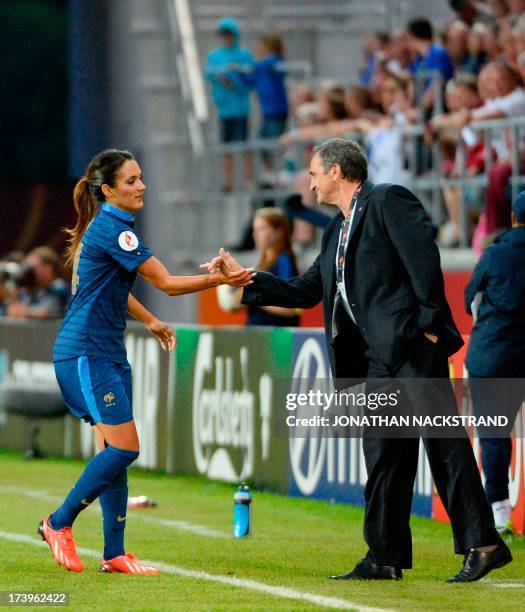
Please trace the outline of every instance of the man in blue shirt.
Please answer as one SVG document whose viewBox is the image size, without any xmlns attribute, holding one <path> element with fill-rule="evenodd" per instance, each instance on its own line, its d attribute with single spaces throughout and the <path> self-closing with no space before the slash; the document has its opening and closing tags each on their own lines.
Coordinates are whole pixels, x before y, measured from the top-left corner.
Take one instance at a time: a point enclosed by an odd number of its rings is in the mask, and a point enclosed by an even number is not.
<svg viewBox="0 0 525 612">
<path fill-rule="evenodd" d="M 411 21 L 408 25 L 408 43 L 411 50 L 417 54 L 417 58 L 412 64 L 410 69 L 416 80 L 416 86 L 423 81 L 424 92 L 422 98 L 423 108 L 427 111 L 431 109 L 435 101 L 433 88 L 431 86 L 437 75 L 445 83 L 453 76 L 454 70 L 452 59 L 446 50 L 440 45 L 433 42 L 433 31 L 431 23 L 425 17 Z"/>
</svg>

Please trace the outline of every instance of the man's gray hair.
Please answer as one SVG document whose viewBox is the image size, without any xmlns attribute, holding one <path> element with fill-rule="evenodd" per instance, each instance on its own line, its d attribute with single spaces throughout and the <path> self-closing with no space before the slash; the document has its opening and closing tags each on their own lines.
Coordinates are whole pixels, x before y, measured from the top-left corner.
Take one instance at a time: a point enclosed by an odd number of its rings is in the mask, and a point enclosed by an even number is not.
<svg viewBox="0 0 525 612">
<path fill-rule="evenodd" d="M 341 138 L 332 138 L 317 146 L 313 151 L 313 155 L 318 154 L 323 167 L 326 173 L 332 165 L 336 164 L 340 166 L 343 177 L 349 180 L 365 181 L 368 175 L 367 164 L 367 158 L 365 153 L 361 146 L 355 141 Z"/>
</svg>

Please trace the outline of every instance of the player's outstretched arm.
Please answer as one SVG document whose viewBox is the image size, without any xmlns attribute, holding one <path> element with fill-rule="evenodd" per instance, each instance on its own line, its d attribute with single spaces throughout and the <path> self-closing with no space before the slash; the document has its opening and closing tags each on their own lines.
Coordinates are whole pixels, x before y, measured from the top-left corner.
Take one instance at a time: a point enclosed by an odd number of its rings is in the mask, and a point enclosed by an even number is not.
<svg viewBox="0 0 525 612">
<path fill-rule="evenodd" d="M 176 336 L 174 330 L 170 325 L 159 320 L 149 311 L 130 293 L 128 296 L 128 304 L 127 309 L 130 315 L 142 323 L 150 333 L 156 337 L 164 350 L 171 352 L 175 349 L 176 343 Z"/>
<path fill-rule="evenodd" d="M 227 284 L 234 287 L 244 287 L 252 282 L 253 271 L 245 268 L 234 271 L 218 268 L 213 272 L 209 274 L 190 276 L 171 276 L 165 266 L 156 257 L 150 257 L 138 267 L 138 272 L 151 284 L 171 296 L 186 294 L 200 291 L 223 284 Z"/>
</svg>

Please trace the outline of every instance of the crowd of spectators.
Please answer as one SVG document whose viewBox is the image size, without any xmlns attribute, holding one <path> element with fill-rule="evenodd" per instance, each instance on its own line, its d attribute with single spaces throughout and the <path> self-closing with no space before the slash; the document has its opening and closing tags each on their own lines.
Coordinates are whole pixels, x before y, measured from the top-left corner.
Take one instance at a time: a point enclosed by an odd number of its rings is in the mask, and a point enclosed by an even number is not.
<svg viewBox="0 0 525 612">
<path fill-rule="evenodd" d="M 449 0 L 456 17 L 438 32 L 426 18 L 415 19 L 390 33 L 378 32 L 366 34 L 363 44 L 363 64 L 359 82 L 351 85 L 329 82 L 311 86 L 304 83 L 289 88 L 287 101 L 284 87 L 285 63 L 282 45 L 277 36 L 269 37 L 277 45 L 266 49 L 254 63 L 249 53 L 243 49 L 244 67 L 230 61 L 227 74 L 213 75 L 214 51 L 208 58 L 206 74 L 213 83 L 214 97 L 222 120 L 221 91 L 234 95 L 234 78 L 238 78 L 243 87 L 236 92 L 246 101 L 244 118 L 247 127 L 250 87 L 256 87 L 264 120 L 258 137 L 280 137 L 286 168 L 274 181 L 302 195 L 305 204 L 316 206 L 308 193 L 308 179 L 302 168 L 314 141 L 327 137 L 352 134 L 361 139 L 368 152 L 370 179 L 374 182 L 394 182 L 408 184 L 414 175 L 425 175 L 436 161 L 429 151 L 435 151 L 434 143 L 438 143 L 440 173 L 449 178 L 460 176 L 472 177 L 485 173 L 486 154 L 482 133 L 468 128 L 479 121 L 525 116 L 525 0 Z M 491 141 L 487 189 L 479 181 L 464 188 L 448 187 L 443 190 L 444 215 L 438 238 L 443 246 L 456 246 L 459 242 L 460 211 L 464 200 L 469 212 L 469 232 L 477 248 L 510 225 L 510 191 L 509 187 L 511 146 L 509 135 L 502 130 Z M 425 138 L 408 140 L 402 136 L 404 125 L 425 125 Z M 308 243 L 314 235 L 311 229 L 298 223 L 294 237 L 300 243 Z M 458 145 L 460 138 L 466 147 L 466 165 L 460 160 Z M 272 96 L 282 103 L 272 116 L 269 112 Z M 279 117 L 278 127 L 265 129 L 266 122 Z M 223 126 L 223 141 L 230 141 L 228 130 Z M 232 40 L 238 52 L 238 28 Z M 265 70 L 271 65 L 270 78 Z M 248 137 L 247 128 L 241 140 Z"/>
<path fill-rule="evenodd" d="M 59 255 L 51 248 L 47 246 L 41 246 L 33 249 L 25 255 L 20 252 L 12 252 L 2 258 L 0 262 L 0 316 L 16 319 L 53 319 L 63 317 L 67 308 L 69 289 L 63 277 L 63 271 Z"/>
</svg>

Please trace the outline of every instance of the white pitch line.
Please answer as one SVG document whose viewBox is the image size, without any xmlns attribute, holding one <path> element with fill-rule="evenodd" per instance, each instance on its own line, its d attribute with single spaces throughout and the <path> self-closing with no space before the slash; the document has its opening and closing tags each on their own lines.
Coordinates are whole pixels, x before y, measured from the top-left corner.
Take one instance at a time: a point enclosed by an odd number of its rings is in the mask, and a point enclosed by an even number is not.
<svg viewBox="0 0 525 612">
<path fill-rule="evenodd" d="M 132 510 L 128 510 L 129 518 L 152 524 L 156 524 L 189 532 L 196 535 L 215 538 L 225 539 L 231 537 L 224 532 L 212 529 L 201 525 L 190 523 L 186 521 L 160 518 L 151 516 L 145 516 Z M 22 495 L 27 497 L 40 499 L 57 503 L 63 501 L 62 497 L 50 494 L 49 492 L 42 490 L 27 490 L 22 487 L 10 486 L 0 486 L 0 493 Z M 98 505 L 90 505 L 89 510 L 95 512 L 100 513 L 101 511 Z"/>
<path fill-rule="evenodd" d="M 365 607 L 347 600 L 323 596 L 311 593 L 299 591 L 291 588 L 274 586 L 252 580 L 237 578 L 195 570 L 191 570 L 165 563 L 144 559 L 141 561 L 147 565 L 152 565 L 166 573 L 178 575 L 189 578 L 205 580 L 218 583 L 268 594 L 277 597 L 311 603 L 326 608 L 353 610 L 357 612 L 389 612 L 388 610 L 379 608 Z M 15 542 L 33 545 L 47 548 L 47 544 L 43 541 L 35 539 L 27 535 L 15 533 L 0 531 L 0 538 Z M 82 555 L 99 559 L 101 555 L 95 550 L 79 547 L 78 552 Z"/>
<path fill-rule="evenodd" d="M 150 516 L 144 516 L 136 514 L 132 514 L 129 518 L 136 519 L 154 524 L 159 524 L 168 527 L 172 527 L 176 529 L 190 532 L 194 534 L 204 536 L 216 538 L 229 538 L 230 536 L 226 533 L 211 529 L 207 527 L 186 522 L 187 521 L 168 519 L 158 518 Z"/>
</svg>

